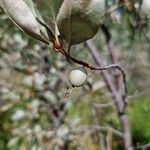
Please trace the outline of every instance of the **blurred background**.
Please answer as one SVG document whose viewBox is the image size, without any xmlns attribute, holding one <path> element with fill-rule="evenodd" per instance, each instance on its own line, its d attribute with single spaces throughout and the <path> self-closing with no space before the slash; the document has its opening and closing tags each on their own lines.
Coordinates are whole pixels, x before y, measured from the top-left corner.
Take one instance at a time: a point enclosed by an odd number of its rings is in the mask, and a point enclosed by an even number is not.
<svg viewBox="0 0 150 150">
<path fill-rule="evenodd" d="M 120 131 L 120 125 L 117 113 L 110 94 L 103 79 L 102 75 L 98 72 L 87 70 L 88 76 L 86 84 L 79 88 L 74 88 L 67 100 L 63 101 L 65 93 L 71 88 L 69 81 L 69 71 L 79 66 L 69 62 L 60 54 L 51 49 L 42 43 L 30 37 L 18 29 L 7 16 L 2 8 L 0 8 L 0 150 L 45 150 L 86 150 L 122 150 L 122 135 Z M 126 8 L 120 8 L 105 16 L 103 23 L 107 26 L 112 36 L 113 45 L 117 56 L 118 62 L 125 70 L 127 76 L 128 98 L 128 102 L 127 113 L 132 136 L 135 149 L 150 149 L 149 145 L 150 139 L 150 41 L 149 20 L 144 16 L 138 25 L 133 12 Z M 100 29 L 96 36 L 92 39 L 98 50 L 101 57 L 101 61 L 106 65 L 112 63 L 103 31 Z M 95 64 L 91 54 L 83 43 L 71 47 L 71 54 L 78 59 L 83 60 L 91 64 Z M 114 1 L 109 1 L 108 6 L 116 3 Z M 106 72 L 113 76 L 115 72 Z"/>
</svg>

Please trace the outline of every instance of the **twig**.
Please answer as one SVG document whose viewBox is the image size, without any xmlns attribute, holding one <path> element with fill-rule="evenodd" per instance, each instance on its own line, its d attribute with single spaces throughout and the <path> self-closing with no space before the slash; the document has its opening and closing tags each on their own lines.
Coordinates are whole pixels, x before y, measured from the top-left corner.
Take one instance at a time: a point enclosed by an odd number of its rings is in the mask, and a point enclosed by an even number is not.
<svg viewBox="0 0 150 150">
<path fill-rule="evenodd" d="M 112 130 L 110 128 L 107 133 L 106 141 L 107 145 L 106 143 L 107 147 L 107 150 L 112 150 Z"/>
<path fill-rule="evenodd" d="M 107 27 L 103 24 L 101 24 L 101 29 L 103 32 L 106 39 L 106 42 L 110 56 L 111 60 L 112 63 L 115 64 L 117 63 L 117 60 L 116 49 L 113 42 L 111 33 L 109 31 Z M 117 89 L 121 92 L 121 77 L 120 79 L 121 75 L 117 73 L 118 74 L 115 74 L 116 85 Z"/>
<path fill-rule="evenodd" d="M 148 89 L 147 89 L 141 92 L 139 92 L 127 97 L 127 102 L 131 101 L 135 99 L 143 96 L 150 93 L 150 88 Z"/>
<path fill-rule="evenodd" d="M 100 108 L 109 108 L 113 106 L 113 104 L 114 103 L 110 102 L 105 104 L 99 103 L 93 103 L 93 105 L 92 103 L 93 107 Z"/>
<path fill-rule="evenodd" d="M 136 150 L 137 149 L 145 150 L 149 148 L 150 148 L 150 143 L 146 143 L 148 144 L 137 146 Z"/>
<path fill-rule="evenodd" d="M 72 129 L 70 132 L 74 134 L 79 134 L 88 133 L 86 132 L 92 133 L 96 131 L 99 132 L 108 132 L 108 130 L 111 130 L 113 134 L 122 138 L 123 138 L 123 133 L 122 133 L 119 131 L 111 127 L 107 127 L 95 125 L 84 125 L 86 126 L 82 126 L 76 129 Z"/>
</svg>

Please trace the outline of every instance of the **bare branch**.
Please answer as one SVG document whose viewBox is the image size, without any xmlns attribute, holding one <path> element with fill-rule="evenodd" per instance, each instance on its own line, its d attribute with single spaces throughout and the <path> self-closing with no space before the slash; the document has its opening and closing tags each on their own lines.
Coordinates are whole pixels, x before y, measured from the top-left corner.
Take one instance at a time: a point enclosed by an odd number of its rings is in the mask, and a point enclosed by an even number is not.
<svg viewBox="0 0 150 150">
<path fill-rule="evenodd" d="M 122 133 L 119 131 L 111 127 L 107 127 L 95 125 L 84 125 L 86 126 L 82 126 L 76 129 L 72 129 L 71 132 L 73 134 L 81 134 L 88 133 L 92 133 L 97 131 L 98 132 L 108 132 L 108 130 L 111 130 L 113 134 L 122 138 L 123 138 L 123 133 Z"/>
<path fill-rule="evenodd" d="M 112 94 L 112 97 L 114 101 L 119 118 L 122 131 L 124 135 L 123 138 L 125 150 L 133 150 L 132 144 L 131 135 L 129 127 L 128 120 L 126 114 L 125 104 L 124 102 L 126 101 L 126 97 L 120 95 L 120 94 L 114 86 L 107 72 L 101 72 L 105 81 L 106 81 L 106 84 L 109 90 Z M 103 64 L 102 60 L 100 58 L 100 54 L 99 54 L 97 49 L 95 45 L 92 41 L 93 40 L 90 40 L 86 42 L 86 44 L 97 65 L 102 66 Z"/>
<path fill-rule="evenodd" d="M 116 47 L 115 49 L 114 43 L 112 39 L 112 36 L 107 27 L 103 24 L 101 26 L 101 30 L 102 30 L 106 39 L 106 44 L 108 48 L 108 51 L 110 55 L 111 61 L 113 64 L 116 64 L 118 59 L 117 56 L 116 51 Z M 115 73 L 115 77 L 116 85 L 117 89 L 121 92 L 121 87 L 122 83 L 121 79 L 121 75 L 117 73 L 116 75 Z"/>
<path fill-rule="evenodd" d="M 110 102 L 105 104 L 99 103 L 93 103 L 92 105 L 97 108 L 109 108 L 113 106 L 113 104 L 114 103 Z"/>
<path fill-rule="evenodd" d="M 127 102 L 131 101 L 129 100 L 134 100 L 135 99 L 143 96 L 150 93 L 150 88 L 149 88 L 141 92 L 137 92 L 139 93 L 135 92 L 135 94 L 132 95 L 127 97 Z"/>
<path fill-rule="evenodd" d="M 149 148 L 150 148 L 150 143 L 146 143 L 148 144 L 137 146 L 136 150 L 137 149 L 145 150 Z"/>
</svg>

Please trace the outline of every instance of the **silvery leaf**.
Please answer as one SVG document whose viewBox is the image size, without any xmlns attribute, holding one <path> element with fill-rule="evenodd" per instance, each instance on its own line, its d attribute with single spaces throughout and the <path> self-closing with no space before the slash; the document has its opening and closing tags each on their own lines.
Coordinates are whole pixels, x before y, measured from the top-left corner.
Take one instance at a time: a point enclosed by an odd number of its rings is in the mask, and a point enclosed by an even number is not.
<svg viewBox="0 0 150 150">
<path fill-rule="evenodd" d="M 7 13 L 13 22 L 22 30 L 32 36 L 46 43 L 48 42 L 42 37 L 41 36 L 41 29 L 40 25 L 36 20 L 32 12 L 26 3 L 22 0 L 2 0 L 4 8 Z"/>
<path fill-rule="evenodd" d="M 37 10 L 38 10 L 42 17 L 45 23 L 51 30 L 51 31 L 54 35 L 56 34 L 55 31 L 55 27 L 56 23 L 55 25 L 56 17 L 57 15 L 60 7 L 63 1 L 64 0 L 33 0 L 33 1 L 35 5 Z"/>
<path fill-rule="evenodd" d="M 94 36 L 98 30 L 100 23 L 100 21 L 104 14 L 104 8 L 105 0 L 64 0 L 64 1 L 61 6 L 61 7 L 57 16 L 57 23 L 60 34 L 64 37 L 67 42 L 71 45 L 86 41 Z"/>
</svg>

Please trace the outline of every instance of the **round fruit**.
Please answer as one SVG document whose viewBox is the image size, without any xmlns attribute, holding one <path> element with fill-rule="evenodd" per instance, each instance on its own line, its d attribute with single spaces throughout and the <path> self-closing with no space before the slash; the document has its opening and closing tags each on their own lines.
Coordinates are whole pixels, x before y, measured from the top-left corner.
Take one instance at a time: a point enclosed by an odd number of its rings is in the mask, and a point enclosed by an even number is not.
<svg viewBox="0 0 150 150">
<path fill-rule="evenodd" d="M 75 69 L 70 72 L 70 77 L 69 75 L 70 80 L 70 84 L 71 83 L 73 87 L 78 87 L 82 86 L 85 82 L 87 78 L 87 72 L 85 68 L 77 68 Z"/>
</svg>

